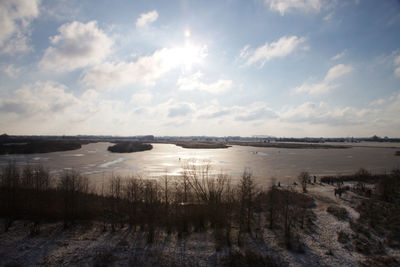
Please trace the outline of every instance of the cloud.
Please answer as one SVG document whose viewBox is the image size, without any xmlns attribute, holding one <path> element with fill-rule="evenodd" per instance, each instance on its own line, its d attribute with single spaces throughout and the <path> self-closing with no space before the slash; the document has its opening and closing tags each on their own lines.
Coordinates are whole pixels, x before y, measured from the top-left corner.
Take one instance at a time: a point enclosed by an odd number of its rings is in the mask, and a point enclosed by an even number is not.
<svg viewBox="0 0 400 267">
<path fill-rule="evenodd" d="M 201 77 L 204 75 L 200 72 L 198 72 L 194 74 L 189 76 L 184 77 L 180 77 L 177 83 L 179 90 L 186 91 L 193 90 L 197 90 L 204 91 L 209 93 L 216 94 L 223 93 L 231 89 L 233 82 L 230 80 L 220 79 L 215 82 L 211 83 L 205 83 L 200 81 Z"/>
<path fill-rule="evenodd" d="M 349 130 L 353 134 L 365 135 L 367 133 L 372 134 L 392 135 L 397 136 L 400 129 L 400 119 L 398 115 L 400 111 L 400 93 L 396 93 L 386 98 L 380 98 L 373 101 L 366 108 L 343 106 L 345 107 L 336 107 L 324 102 L 315 103 L 311 102 L 307 102 L 297 106 L 285 107 L 279 113 L 279 118 L 280 122 L 301 126 L 302 130 L 316 128 L 313 126 L 322 126 L 317 128 L 320 131 L 327 127 L 334 127 L 330 129 L 338 134 L 343 135 L 349 133 Z M 328 136 L 336 135 L 331 132 L 325 132 Z"/>
<path fill-rule="evenodd" d="M 245 59 L 245 65 L 251 65 L 258 62 L 261 62 L 261 68 L 266 62 L 276 58 L 282 58 L 287 56 L 295 51 L 301 43 L 305 42 L 305 38 L 300 38 L 296 36 L 283 36 L 277 41 L 270 44 L 266 43 L 264 45 L 257 48 L 253 51 L 250 51 L 249 45 L 244 46 L 240 53 L 240 58 Z"/>
<path fill-rule="evenodd" d="M 153 98 L 153 96 L 150 92 L 144 91 L 140 92 L 139 92 L 132 94 L 131 100 L 130 102 L 136 105 L 140 105 L 139 106 L 148 104 L 149 103 L 150 103 Z"/>
<path fill-rule="evenodd" d="M 113 40 L 109 37 L 100 29 L 99 29 L 96 21 L 92 21 L 85 23 L 76 21 L 65 24 L 58 28 L 59 34 L 50 38 L 51 46 L 47 48 L 42 59 L 39 64 L 40 67 L 47 70 L 52 70 L 61 72 L 66 71 L 71 71 L 78 68 L 82 68 L 91 65 L 97 64 L 104 60 L 112 50 Z"/>
<path fill-rule="evenodd" d="M 53 82 L 38 82 L 33 85 L 28 85 L 16 90 L 12 98 L 4 99 L 0 100 L 0 111 L 4 113 L 14 113 L 28 117 L 35 116 L 45 116 L 62 111 L 69 106 L 78 103 L 79 101 L 72 93 L 68 93 L 66 86 Z"/>
<path fill-rule="evenodd" d="M 387 100 L 382 98 L 378 98 L 380 99 L 377 99 L 373 101 L 368 105 L 372 106 L 381 106 L 387 102 Z"/>
<path fill-rule="evenodd" d="M 254 102 L 249 105 L 245 106 L 239 106 L 223 107 L 216 103 L 209 106 L 203 107 L 202 109 L 198 109 L 197 114 L 198 119 L 214 119 L 224 117 L 228 117 L 229 121 L 249 122 L 258 121 L 262 121 L 274 119 L 278 118 L 276 112 L 274 111 L 264 103 L 260 102 Z"/>
<path fill-rule="evenodd" d="M 95 134 L 103 133 L 106 134 L 116 134 L 115 129 L 124 134 L 128 134 L 133 129 L 125 130 L 133 122 L 129 120 L 133 112 L 127 104 L 120 101 L 102 99 L 96 90 L 87 90 L 79 97 L 75 96 L 67 86 L 50 81 L 26 85 L 16 90 L 10 97 L 0 99 L 0 128 L 4 129 L 8 132 L 20 134 Z"/>
<path fill-rule="evenodd" d="M 393 62 L 395 67 L 394 72 L 394 74 L 396 78 L 400 78 L 400 53 L 399 51 L 395 51 L 394 53 L 394 57 Z"/>
<path fill-rule="evenodd" d="M 298 93 L 317 94 L 323 94 L 329 92 L 340 85 L 337 82 L 337 80 L 353 71 L 353 67 L 349 65 L 339 64 L 329 69 L 329 70 L 325 76 L 325 78 L 320 82 L 311 84 L 307 83 L 305 83 L 298 87 L 294 89 L 294 92 Z"/>
<path fill-rule="evenodd" d="M 330 59 L 332 60 L 338 60 L 342 58 L 346 55 L 346 50 L 342 51 L 342 52 L 337 54 Z"/>
<path fill-rule="evenodd" d="M 188 103 L 180 103 L 173 106 L 169 107 L 168 113 L 168 117 L 172 118 L 175 117 L 182 117 L 187 115 L 193 112 L 194 110 L 194 106 Z"/>
<path fill-rule="evenodd" d="M 323 20 L 328 21 L 332 19 L 334 15 L 334 12 L 331 12 L 327 14 L 323 19 Z"/>
<path fill-rule="evenodd" d="M 147 13 L 142 13 L 138 19 L 136 21 L 136 26 L 139 27 L 143 27 L 147 26 L 151 23 L 157 20 L 158 16 L 158 12 L 155 10 L 154 10 Z"/>
<path fill-rule="evenodd" d="M 39 0 L 4 0 L 0 2 L 0 49 L 1 53 L 13 54 L 19 52 L 26 52 L 32 49 L 28 44 L 30 32 L 29 30 L 31 21 L 39 15 Z"/>
<path fill-rule="evenodd" d="M 376 114 L 375 110 L 363 109 L 358 109 L 351 107 L 330 107 L 327 103 L 323 102 L 315 103 L 311 102 L 307 102 L 297 106 L 291 107 L 281 112 L 279 116 L 281 121 L 295 123 L 323 124 L 328 125 L 334 126 L 343 125 L 348 125 L 368 123 L 368 120 L 370 120 L 370 115 Z"/>
<path fill-rule="evenodd" d="M 350 65 L 339 64 L 329 69 L 329 70 L 324 80 L 328 82 L 330 82 L 336 80 L 341 77 L 353 71 L 353 67 L 349 66 Z"/>
<path fill-rule="evenodd" d="M 236 114 L 234 118 L 237 121 L 251 121 L 264 120 L 268 120 L 277 118 L 277 115 L 273 110 L 263 103 L 259 102 L 255 102 L 248 106 L 235 107 L 235 112 Z"/>
<path fill-rule="evenodd" d="M 211 100 L 211 105 L 209 105 L 198 110 L 197 114 L 196 114 L 198 119 L 214 119 L 219 118 L 230 115 L 234 113 L 234 108 L 230 107 L 221 107 L 217 100 L 213 100 L 212 102 Z"/>
<path fill-rule="evenodd" d="M 183 57 L 186 48 L 175 47 L 177 48 L 164 48 L 157 50 L 152 55 L 139 57 L 136 61 L 126 62 L 105 62 L 95 66 L 83 73 L 81 80 L 85 85 L 93 86 L 98 89 L 109 88 L 116 88 L 130 84 L 140 83 L 149 86 L 154 86 L 156 78 L 157 79 L 166 73 L 178 67 L 184 67 L 187 63 L 187 58 Z M 205 52 L 203 47 L 192 47 L 192 56 L 197 53 L 203 57 Z"/>
<path fill-rule="evenodd" d="M 307 13 L 312 13 L 310 12 L 318 13 L 321 9 L 323 5 L 322 0 L 265 0 L 265 3 L 268 4 L 270 9 L 279 12 L 282 16 L 289 12 L 299 11 Z"/>
<path fill-rule="evenodd" d="M 395 69 L 394 73 L 397 78 L 400 78 L 400 67 L 399 67 L 395 68 Z"/>
<path fill-rule="evenodd" d="M 207 110 L 203 111 L 203 114 L 199 115 L 199 118 L 202 119 L 213 119 L 228 115 L 229 115 L 233 112 L 229 109 L 224 109 L 215 111 L 205 109 Z"/>
<path fill-rule="evenodd" d="M 0 67 L 1 71 L 2 71 L 8 75 L 8 76 L 12 78 L 16 78 L 19 73 L 21 72 L 22 68 L 15 67 L 13 64 L 8 64 L 10 65 L 1 65 Z"/>
</svg>

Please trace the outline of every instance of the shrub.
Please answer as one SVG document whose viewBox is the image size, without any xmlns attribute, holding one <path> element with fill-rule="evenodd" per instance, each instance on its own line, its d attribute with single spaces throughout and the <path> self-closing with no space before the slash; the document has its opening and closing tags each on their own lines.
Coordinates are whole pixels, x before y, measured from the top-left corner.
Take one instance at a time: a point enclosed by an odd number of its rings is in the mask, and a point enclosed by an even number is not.
<svg viewBox="0 0 400 267">
<path fill-rule="evenodd" d="M 330 206 L 327 208 L 327 212 L 328 212 L 335 216 L 337 219 L 342 220 L 346 220 L 348 217 L 348 213 L 346 209 L 342 207 L 336 206 Z"/>
</svg>

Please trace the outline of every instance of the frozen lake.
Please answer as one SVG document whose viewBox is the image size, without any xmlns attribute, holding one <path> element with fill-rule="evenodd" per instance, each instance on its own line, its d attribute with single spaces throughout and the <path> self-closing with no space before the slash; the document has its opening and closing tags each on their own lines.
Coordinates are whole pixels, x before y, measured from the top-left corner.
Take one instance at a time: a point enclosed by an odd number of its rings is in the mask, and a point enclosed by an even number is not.
<svg viewBox="0 0 400 267">
<path fill-rule="evenodd" d="M 395 155 L 396 150 L 400 150 L 400 144 L 355 144 L 358 146 L 347 149 L 296 149 L 266 148 L 243 146 L 234 146 L 227 149 L 186 149 L 170 144 L 153 144 L 153 149 L 149 151 L 130 153 L 112 153 L 107 151 L 107 147 L 112 144 L 103 142 L 83 145 L 81 149 L 70 151 L 41 154 L 19 155 L 6 155 L 0 156 L 0 164 L 4 166 L 11 160 L 15 160 L 19 166 L 27 164 L 41 163 L 55 174 L 67 169 L 76 169 L 82 174 L 88 176 L 95 182 L 101 181 L 113 174 L 119 174 L 125 176 L 138 173 L 146 177 L 159 177 L 164 175 L 179 176 L 183 170 L 183 166 L 189 161 L 195 161 L 198 165 L 208 161 L 215 172 L 223 172 L 237 179 L 245 168 L 249 168 L 253 173 L 257 182 L 262 183 L 268 183 L 273 177 L 284 183 L 294 180 L 301 171 L 307 171 L 314 175 L 331 175 L 353 173 L 362 167 L 374 173 L 388 172 L 394 168 L 400 168 L 400 157 Z"/>
</svg>

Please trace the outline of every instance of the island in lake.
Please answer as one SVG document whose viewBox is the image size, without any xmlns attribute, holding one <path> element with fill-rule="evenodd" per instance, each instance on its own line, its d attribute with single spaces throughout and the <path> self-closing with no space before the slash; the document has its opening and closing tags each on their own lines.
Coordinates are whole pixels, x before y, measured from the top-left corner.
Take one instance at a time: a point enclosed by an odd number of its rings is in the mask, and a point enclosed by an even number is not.
<svg viewBox="0 0 400 267">
<path fill-rule="evenodd" d="M 112 146 L 110 146 L 108 147 L 108 151 L 115 153 L 125 153 L 138 152 L 143 151 L 150 150 L 154 147 L 150 144 L 149 144 L 138 142 L 131 142 L 128 141 L 124 142 L 119 142 Z"/>
<path fill-rule="evenodd" d="M 198 149 L 213 149 L 226 148 L 231 147 L 223 143 L 217 142 L 201 142 L 188 141 L 184 142 L 180 142 L 175 144 L 183 148 Z"/>
</svg>

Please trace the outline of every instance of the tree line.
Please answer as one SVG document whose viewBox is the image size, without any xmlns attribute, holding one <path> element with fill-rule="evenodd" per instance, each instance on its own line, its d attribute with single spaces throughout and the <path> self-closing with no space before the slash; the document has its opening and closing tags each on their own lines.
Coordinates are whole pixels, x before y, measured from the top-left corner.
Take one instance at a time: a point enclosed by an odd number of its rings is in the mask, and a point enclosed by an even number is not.
<svg viewBox="0 0 400 267">
<path fill-rule="evenodd" d="M 8 231 L 15 220 L 26 220 L 29 224 L 30 233 L 34 235 L 39 234 L 42 223 L 54 221 L 62 221 L 65 229 L 81 222 L 94 221 L 101 222 L 104 231 L 116 231 L 129 225 L 134 231 L 145 231 L 148 243 L 153 242 L 158 231 L 164 231 L 168 234 L 176 234 L 180 238 L 192 233 L 212 230 L 215 238 L 216 250 L 235 244 L 242 245 L 244 234 L 251 234 L 260 239 L 265 228 L 269 228 L 275 231 L 285 246 L 301 251 L 302 245 L 298 232 L 312 229 L 315 216 L 312 211 L 314 200 L 306 194 L 297 192 L 290 187 L 280 187 L 272 185 L 265 190 L 259 189 L 250 170 L 245 170 L 239 181 L 233 184 L 232 178 L 225 174 L 213 172 L 210 163 L 201 164 L 187 163 L 181 176 L 177 177 L 166 175 L 158 179 L 151 179 L 135 175 L 124 177 L 113 175 L 100 188 L 94 189 L 88 178 L 72 170 L 67 170 L 57 177 L 50 175 L 50 171 L 39 165 L 27 165 L 20 169 L 14 162 L 10 162 L 7 166 L 3 167 L 0 174 L 0 216 L 4 218 L 4 230 Z"/>
</svg>

